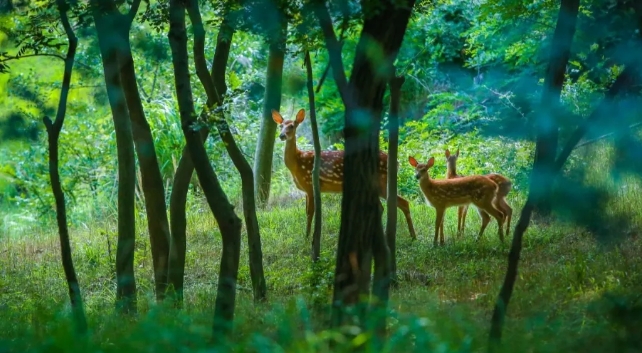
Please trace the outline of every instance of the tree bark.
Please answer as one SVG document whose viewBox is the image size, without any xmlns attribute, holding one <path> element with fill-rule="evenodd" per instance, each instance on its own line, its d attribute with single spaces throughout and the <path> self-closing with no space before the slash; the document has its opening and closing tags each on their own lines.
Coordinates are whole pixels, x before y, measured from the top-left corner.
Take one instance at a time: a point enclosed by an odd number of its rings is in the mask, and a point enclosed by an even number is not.
<svg viewBox="0 0 642 353">
<path fill-rule="evenodd" d="M 52 190 L 55 200 L 57 225 L 58 225 L 62 264 L 67 283 L 76 330 L 80 334 L 85 334 L 87 330 L 87 322 L 83 305 L 80 287 L 74 267 L 67 223 L 65 197 L 61 185 L 59 170 L 59 136 L 64 122 L 69 91 L 78 40 L 71 26 L 67 15 L 68 5 L 64 0 L 57 0 L 56 2 L 63 26 L 69 42 L 67 54 L 64 61 L 65 62 L 62 86 L 56 117 L 53 123 L 48 116 L 44 120 L 48 136 L 49 158 L 49 172 Z"/>
<path fill-rule="evenodd" d="M 391 284 L 397 284 L 396 255 L 396 238 L 397 216 L 397 181 L 398 159 L 399 123 L 399 117 L 401 93 L 401 87 L 406 79 L 403 76 L 399 77 L 394 76 L 389 82 L 390 94 L 389 133 L 388 147 L 389 145 L 388 156 L 387 199 L 387 210 L 386 237 L 388 246 L 390 253 L 390 278 Z"/>
<path fill-rule="evenodd" d="M 310 117 L 312 132 L 314 151 L 314 163 L 312 173 L 313 195 L 314 208 L 315 212 L 314 217 L 314 226 L 312 244 L 312 261 L 315 262 L 319 260 L 320 256 L 321 226 L 322 228 L 322 211 L 320 181 L 321 153 L 321 149 L 318 128 L 316 117 L 315 98 L 312 67 L 310 53 L 306 50 L 304 59 L 306 68 L 307 78 L 307 86 L 310 111 Z"/>
<path fill-rule="evenodd" d="M 136 313 L 136 286 L 134 274 L 135 220 L 135 206 L 134 202 L 135 190 L 135 167 L 132 129 L 128 110 L 119 74 L 118 55 L 117 43 L 110 36 L 112 29 L 123 25 L 119 14 L 104 8 L 100 0 L 91 0 L 92 13 L 96 26 L 109 102 L 112 112 L 115 128 L 118 156 L 118 241 L 116 258 L 117 300 L 117 308 L 124 313 Z"/>
<path fill-rule="evenodd" d="M 556 27 L 552 41 L 551 54 L 542 95 L 541 110 L 538 117 L 536 151 L 530 183 L 528 200 L 522 211 L 514 234 L 508 259 L 508 265 L 503 285 L 496 303 L 491 321 L 491 327 L 489 339 L 489 350 L 493 351 L 499 346 L 506 310 L 511 298 L 517 275 L 517 271 L 521 253 L 523 236 L 527 228 L 536 205 L 540 205 L 542 200 L 550 198 L 549 187 L 554 181 L 554 167 L 556 152 L 558 123 L 554 117 L 557 111 L 566 68 L 570 55 L 570 51 L 575 31 L 579 6 L 579 0 L 562 0 Z"/>
<path fill-rule="evenodd" d="M 0 0 L 0 14 L 5 14 L 11 12 L 13 9 L 13 5 L 12 0 Z"/>
<path fill-rule="evenodd" d="M 265 301 L 267 292 L 263 266 L 260 234 L 256 209 L 253 176 L 252 169 L 237 144 L 222 111 L 216 109 L 214 118 L 218 133 L 225 146 L 228 153 L 240 175 L 242 184 L 243 209 L 248 237 L 249 260 L 250 272 L 253 287 L 254 301 Z M 197 75 L 204 87 L 208 98 L 206 106 L 218 108 L 222 107 L 224 98 L 218 94 L 212 78 L 208 72 L 204 54 L 205 44 L 205 32 L 197 0 L 190 0 L 188 10 L 191 22 L 194 28 L 194 58 Z"/>
<path fill-rule="evenodd" d="M 190 157 L 187 145 L 183 150 L 182 155 L 175 173 L 170 198 L 170 220 L 172 239 L 172 247 L 170 251 L 170 268 L 169 279 L 170 285 L 175 291 L 177 306 L 182 306 L 185 267 L 186 247 L 186 212 L 185 207 L 190 183 L 194 169 L 194 165 Z M 224 96 L 226 92 L 225 75 L 234 31 L 225 17 L 219 29 L 214 57 L 210 74 L 219 95 Z M 201 141 L 205 141 L 209 134 L 208 129 L 202 128 L 199 132 Z"/>
<path fill-rule="evenodd" d="M 146 118 L 138 88 L 136 76 L 129 37 L 132 22 L 136 14 L 137 6 L 135 5 L 127 16 L 116 14 L 124 17 L 121 21 L 127 25 L 113 29 L 112 36 L 118 36 L 120 75 L 131 121 L 134 143 L 140 166 L 142 185 L 145 201 L 154 271 L 156 299 L 161 302 L 165 297 L 168 283 L 168 262 L 170 243 L 170 234 L 165 197 L 164 185 L 157 158 L 152 133 Z M 114 7 L 109 10 L 117 14 L 118 10 L 113 2 L 109 3 Z"/>
<path fill-rule="evenodd" d="M 370 294 L 370 269 L 374 255 L 375 267 L 373 293 L 384 306 L 387 301 L 389 289 L 389 253 L 382 226 L 382 208 L 379 198 L 379 128 L 383 111 L 383 96 L 387 84 L 393 73 L 392 66 L 402 42 L 414 2 L 407 2 L 405 7 L 398 7 L 390 1 L 377 2 L 377 12 L 368 7 L 373 4 L 362 2 L 363 12 L 371 15 L 365 19 L 356 53 L 350 80 L 347 84 L 341 60 L 340 45 L 333 31 L 329 14 L 323 3 L 316 3 L 315 11 L 320 21 L 333 67 L 333 73 L 346 109 L 344 134 L 345 144 L 344 176 L 340 232 L 335 273 L 335 282 L 333 300 L 333 326 L 343 323 L 343 306 L 358 304 L 360 296 Z M 368 54 L 374 47 L 383 54 L 378 61 Z M 362 320 L 365 312 L 361 309 Z"/>
<path fill-rule="evenodd" d="M 285 23 L 276 37 L 270 40 L 266 81 L 266 85 L 261 126 L 257 142 L 254 165 L 254 178 L 256 198 L 259 207 L 265 207 L 268 201 L 270 192 L 273 159 L 275 139 L 276 127 L 271 114 L 272 109 L 279 111 L 281 103 L 282 93 L 283 66 L 285 53 L 287 30 L 287 23 Z"/>
<path fill-rule="evenodd" d="M 213 331 L 213 341 L 220 342 L 231 332 L 236 294 L 236 285 L 239 263 L 241 223 L 222 188 L 212 167 L 209 162 L 200 133 L 192 128 L 195 121 L 195 114 L 190 83 L 187 43 L 187 37 L 185 23 L 185 2 L 180 0 L 171 0 L 169 6 L 170 29 L 168 34 L 172 55 L 176 89 L 182 126 L 190 156 L 195 166 L 198 178 L 209 206 L 219 226 L 223 241 L 223 246 L 215 307 Z"/>
</svg>

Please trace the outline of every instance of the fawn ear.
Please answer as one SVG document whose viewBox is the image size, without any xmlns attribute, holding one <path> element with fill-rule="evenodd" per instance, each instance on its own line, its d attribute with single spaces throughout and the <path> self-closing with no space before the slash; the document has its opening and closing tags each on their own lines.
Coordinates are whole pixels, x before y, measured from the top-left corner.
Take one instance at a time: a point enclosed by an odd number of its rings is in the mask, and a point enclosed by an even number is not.
<svg viewBox="0 0 642 353">
<path fill-rule="evenodd" d="M 459 157 L 459 148 L 458 148 L 455 155 L 457 157 Z"/>
<path fill-rule="evenodd" d="M 429 168 L 433 166 L 434 165 L 434 161 L 435 161 L 434 157 L 432 157 L 428 160 L 427 164 L 427 168 Z"/>
<path fill-rule="evenodd" d="M 283 118 L 279 112 L 273 109 L 272 110 L 272 117 L 275 123 L 280 124 L 278 125 L 282 124 L 284 119 Z"/>
<path fill-rule="evenodd" d="M 411 166 L 416 167 L 418 163 L 416 159 L 414 157 L 410 156 L 409 156 L 408 160 Z"/>
<path fill-rule="evenodd" d="M 446 148 L 445 153 L 446 158 L 450 157 L 450 153 L 451 154 L 449 150 L 447 149 Z"/>
<path fill-rule="evenodd" d="M 296 116 L 296 120 L 295 120 L 297 124 L 298 124 L 302 123 L 305 117 L 305 111 L 304 109 L 300 109 Z"/>
</svg>

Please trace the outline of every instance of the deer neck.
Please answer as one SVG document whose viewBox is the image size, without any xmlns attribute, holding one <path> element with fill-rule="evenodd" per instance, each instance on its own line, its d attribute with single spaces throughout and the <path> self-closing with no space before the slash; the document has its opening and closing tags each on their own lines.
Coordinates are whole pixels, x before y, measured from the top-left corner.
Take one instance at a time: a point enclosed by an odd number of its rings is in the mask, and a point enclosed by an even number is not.
<svg viewBox="0 0 642 353">
<path fill-rule="evenodd" d="M 286 140 L 284 152 L 284 161 L 287 168 L 291 170 L 296 167 L 297 163 L 297 158 L 300 153 L 297 147 L 296 142 L 296 136 L 291 139 Z"/>
<path fill-rule="evenodd" d="M 458 176 L 457 172 L 456 171 L 456 165 L 453 163 L 447 163 L 447 178 L 453 178 Z"/>
</svg>

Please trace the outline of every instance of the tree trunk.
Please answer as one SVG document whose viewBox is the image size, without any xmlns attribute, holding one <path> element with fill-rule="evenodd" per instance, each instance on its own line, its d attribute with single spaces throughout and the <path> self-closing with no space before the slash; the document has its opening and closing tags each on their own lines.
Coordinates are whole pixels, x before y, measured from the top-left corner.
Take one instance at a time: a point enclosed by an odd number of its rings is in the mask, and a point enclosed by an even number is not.
<svg viewBox="0 0 642 353">
<path fill-rule="evenodd" d="M 241 223 L 220 184 L 207 156 L 200 133 L 193 130 L 192 126 L 196 122 L 190 83 L 186 30 L 185 23 L 185 3 L 180 0 L 171 0 L 169 7 L 170 28 L 168 36 L 172 53 L 176 91 L 179 107 L 182 126 L 190 156 L 195 166 L 198 178 L 209 206 L 219 226 L 223 241 L 223 246 L 215 307 L 213 331 L 213 341 L 223 340 L 231 330 L 233 320 L 239 262 Z"/>
<path fill-rule="evenodd" d="M 164 185 L 157 158 L 151 129 L 146 119 L 139 93 L 129 37 L 130 27 L 136 13 L 130 13 L 128 17 L 122 20 L 129 24 L 120 28 L 115 28 L 112 35 L 119 36 L 119 52 L 120 76 L 130 116 L 135 147 L 139 162 L 150 237 L 151 251 L 153 260 L 156 296 L 157 301 L 161 301 L 165 298 L 168 282 L 168 260 L 170 244 L 170 235 L 165 198 Z M 113 11 L 118 11 L 114 5 Z"/>
<path fill-rule="evenodd" d="M 389 132 L 388 147 L 389 145 L 388 155 L 387 198 L 387 210 L 386 237 L 388 246 L 390 253 L 390 276 L 391 284 L 397 284 L 396 261 L 396 238 L 397 216 L 397 181 L 398 159 L 399 123 L 399 110 L 401 94 L 401 87 L 405 80 L 403 76 L 391 78 L 389 85 L 390 93 Z"/>
<path fill-rule="evenodd" d="M 186 212 L 185 207 L 190 183 L 194 169 L 194 165 L 190 157 L 187 145 L 183 151 L 182 155 L 175 173 L 170 198 L 170 220 L 172 239 L 172 248 L 170 252 L 170 266 L 169 281 L 176 294 L 177 305 L 182 306 L 184 282 L 186 247 Z M 225 95 L 227 88 L 225 82 L 226 68 L 234 32 L 225 17 L 218 32 L 216 47 L 212 65 L 211 74 L 214 84 L 219 95 Z M 205 141 L 209 135 L 209 131 L 203 127 L 200 131 L 201 141 Z"/>
<path fill-rule="evenodd" d="M 506 309 L 510 301 L 517 276 L 517 271 L 521 253 L 523 236 L 527 228 L 536 205 L 540 205 L 542 200 L 550 198 L 549 187 L 554 181 L 554 168 L 557 142 L 558 124 L 554 117 L 558 109 L 560 95 L 563 84 L 565 71 L 570 55 L 571 46 L 576 27 L 577 17 L 579 6 L 579 0 L 562 0 L 556 27 L 552 42 L 551 55 L 545 80 L 540 113 L 538 119 L 537 137 L 535 158 L 531 175 L 528 200 L 522 211 L 514 234 L 508 259 L 508 265 L 503 285 L 496 303 L 491 321 L 491 328 L 489 340 L 489 350 L 494 351 L 500 343 Z"/>
<path fill-rule="evenodd" d="M 134 202 L 135 190 L 135 170 L 134 151 L 131 122 L 119 74 L 117 45 L 111 36 L 112 29 L 123 25 L 119 14 L 109 11 L 105 12 L 97 0 L 91 0 L 92 10 L 97 32 L 109 102 L 112 112 L 115 128 L 118 156 L 118 241 L 116 258 L 117 300 L 117 308 L 125 313 L 136 313 L 136 286 L 133 267 L 135 240 L 135 206 Z"/>
<path fill-rule="evenodd" d="M 67 14 L 68 6 L 64 0 L 56 0 L 57 6 L 69 43 L 67 54 L 65 58 L 65 64 L 60 97 L 55 122 L 51 121 L 48 117 L 43 118 L 48 136 L 49 158 L 49 171 L 52 190 L 55 200 L 57 225 L 58 225 L 63 269 L 66 277 L 72 310 L 77 332 L 84 335 L 87 331 L 87 323 L 83 305 L 81 292 L 74 266 L 73 261 L 67 223 L 65 197 L 61 185 L 59 170 L 59 150 L 58 145 L 59 137 L 65 118 L 67 101 L 69 92 L 72 73 L 78 41 L 69 22 Z"/>
<path fill-rule="evenodd" d="M 287 33 L 287 23 L 285 23 L 280 31 L 276 36 L 270 40 L 266 81 L 266 87 L 264 99 L 263 113 L 260 130 L 257 142 L 254 165 L 254 178 L 256 197 L 259 207 L 265 207 L 268 201 L 270 191 L 276 127 L 271 114 L 272 109 L 280 111 L 282 92 L 282 85 L 283 67 L 285 52 Z"/>
<path fill-rule="evenodd" d="M 320 21 L 333 67 L 333 73 L 346 108 L 344 178 L 339 240 L 335 273 L 333 325 L 340 325 L 343 321 L 343 306 L 358 304 L 360 296 L 370 294 L 370 269 L 374 255 L 375 267 L 373 291 L 380 303 L 377 308 L 385 307 L 389 290 L 389 254 L 381 222 L 382 208 L 379 198 L 379 129 L 383 108 L 383 96 L 388 81 L 392 76 L 392 66 L 402 42 L 414 1 L 409 1 L 406 7 L 398 7 L 391 2 L 378 3 L 378 12 L 365 20 L 357 49 L 350 81 L 347 85 L 341 59 L 340 47 L 333 30 L 327 8 L 322 4 L 317 4 L 315 11 Z M 379 61 L 368 55 L 373 46 L 378 46 L 382 56 Z M 364 8 L 363 13 L 373 13 L 370 9 Z M 365 311 L 361 309 L 362 320 Z M 376 326 L 381 326 L 378 319 Z"/>
<path fill-rule="evenodd" d="M 310 116 L 314 149 L 314 164 L 312 173 L 313 195 L 314 208 L 315 212 L 314 217 L 314 227 L 312 243 L 312 261 L 317 262 L 320 257 L 320 249 L 322 218 L 322 211 L 320 181 L 321 148 L 320 144 L 318 128 L 316 117 L 315 98 L 314 91 L 313 76 L 311 59 L 309 51 L 305 51 L 305 62 L 307 77 L 307 86 L 310 109 Z"/>
<path fill-rule="evenodd" d="M 248 243 L 250 271 L 255 301 L 262 301 L 266 299 L 266 285 L 263 268 L 261 242 L 255 200 L 252 169 L 235 141 L 222 111 L 217 111 L 214 119 L 217 130 L 233 162 L 241 177 L 242 184 L 243 208 L 248 236 Z M 208 98 L 206 103 L 208 107 L 222 107 L 224 98 L 218 94 L 211 76 L 208 72 L 204 54 L 205 44 L 205 32 L 197 0 L 190 0 L 188 11 L 194 30 L 194 59 L 197 74 L 205 89 Z"/>
</svg>

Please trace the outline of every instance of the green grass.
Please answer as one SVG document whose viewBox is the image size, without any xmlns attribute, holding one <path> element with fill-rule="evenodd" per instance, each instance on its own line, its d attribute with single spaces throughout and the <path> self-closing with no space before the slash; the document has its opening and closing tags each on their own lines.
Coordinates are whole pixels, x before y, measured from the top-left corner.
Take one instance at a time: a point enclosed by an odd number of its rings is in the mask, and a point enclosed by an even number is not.
<svg viewBox="0 0 642 353">
<path fill-rule="evenodd" d="M 152 263 L 144 218 L 139 217 L 135 265 L 139 295 L 140 316 L 135 320 L 114 315 L 116 223 L 114 219 L 104 219 L 72 229 L 74 259 L 83 292 L 91 330 L 86 340 L 75 340 L 68 312 L 68 298 L 60 261 L 57 233 L 53 225 L 24 227 L 18 234 L 6 230 L 0 240 L 0 352 L 4 344 L 12 351 L 103 351 L 197 351 L 205 347 L 209 339 L 221 242 L 215 222 L 203 200 L 197 197 L 190 200 L 188 211 L 188 246 L 184 312 L 157 306 L 153 300 Z M 635 236 L 618 246 L 603 247 L 592 236 L 573 226 L 555 223 L 532 225 L 526 236 L 517 286 L 508 313 L 504 340 L 508 352 L 598 351 L 634 339 L 611 316 L 612 300 L 605 297 L 608 292 L 627 301 L 642 290 L 642 242 Z M 450 208 L 446 217 L 446 247 L 432 247 L 434 210 L 414 199 L 412 213 L 419 239 L 411 241 L 403 216 L 398 226 L 398 266 L 401 283 L 391 294 L 390 340 L 386 351 L 479 351 L 485 348 L 491 310 L 505 271 L 508 247 L 499 242 L 495 223 L 488 226 L 483 241 L 474 241 L 480 218 L 471 209 L 465 235 L 456 237 L 456 210 Z M 265 352 L 343 351 L 363 337 L 354 332 L 326 331 L 324 323 L 330 298 L 339 223 L 340 200 L 338 196 L 324 196 L 324 218 L 321 263 L 314 271 L 309 260 L 310 246 L 304 235 L 305 211 L 302 195 L 274 196 L 271 205 L 259 214 L 269 303 L 255 305 L 252 301 L 246 243 L 243 244 L 236 312 L 234 350 Z M 515 210 L 515 223 L 524 195 L 514 195 L 509 201 Z M 639 193 L 629 194 L 621 202 L 639 202 Z M 331 351 L 328 345 L 330 341 L 340 342 Z"/>
</svg>

